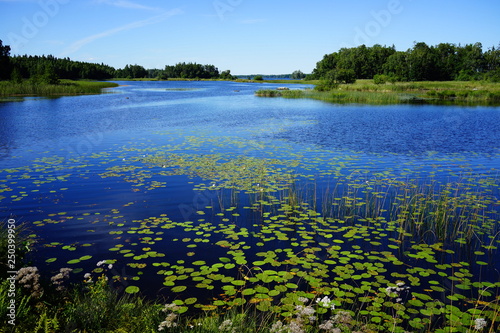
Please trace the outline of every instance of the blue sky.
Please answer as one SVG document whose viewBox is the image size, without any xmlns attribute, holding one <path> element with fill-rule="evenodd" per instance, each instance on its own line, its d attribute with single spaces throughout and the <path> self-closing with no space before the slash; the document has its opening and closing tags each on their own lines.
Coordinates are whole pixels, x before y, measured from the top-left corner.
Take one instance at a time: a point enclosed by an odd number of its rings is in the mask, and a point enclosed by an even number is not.
<svg viewBox="0 0 500 333">
<path fill-rule="evenodd" d="M 398 50 L 406 50 L 421 41 L 433 46 L 443 42 L 466 44 L 480 42 L 484 49 L 500 45 L 500 0 L 465 1 L 455 0 L 315 0 L 308 1 L 282 0 L 49 0 L 0 0 L 0 39 L 12 48 L 11 54 L 45 55 L 50 54 L 75 60 L 102 63 L 121 68 L 128 64 L 137 64 L 149 68 L 158 68 L 184 61 L 215 65 L 220 70 L 230 69 L 232 74 L 271 74 L 290 73 L 297 69 L 309 74 L 324 54 L 335 52 L 341 48 L 367 44 L 395 45 Z"/>
</svg>

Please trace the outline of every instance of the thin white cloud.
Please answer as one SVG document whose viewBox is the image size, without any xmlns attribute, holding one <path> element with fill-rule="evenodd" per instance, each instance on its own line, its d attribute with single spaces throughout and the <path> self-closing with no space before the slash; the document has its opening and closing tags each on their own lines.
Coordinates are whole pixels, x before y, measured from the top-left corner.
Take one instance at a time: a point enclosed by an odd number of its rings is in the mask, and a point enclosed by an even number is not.
<svg viewBox="0 0 500 333">
<path fill-rule="evenodd" d="M 62 52 L 61 56 L 63 57 L 68 55 L 77 51 L 85 45 L 95 41 L 99 39 L 108 37 L 117 33 L 142 27 L 147 25 L 156 24 L 161 22 L 173 16 L 177 15 L 182 14 L 182 10 L 178 9 L 174 9 L 159 15 L 155 16 L 147 19 L 133 22 L 129 24 L 105 31 L 101 33 L 93 35 L 87 37 L 77 41 L 72 44 Z"/>
<path fill-rule="evenodd" d="M 151 7 L 142 5 L 131 1 L 125 0 L 96 0 L 95 2 L 109 5 L 117 7 L 130 9 L 149 10 L 160 10 L 159 8 Z"/>
</svg>

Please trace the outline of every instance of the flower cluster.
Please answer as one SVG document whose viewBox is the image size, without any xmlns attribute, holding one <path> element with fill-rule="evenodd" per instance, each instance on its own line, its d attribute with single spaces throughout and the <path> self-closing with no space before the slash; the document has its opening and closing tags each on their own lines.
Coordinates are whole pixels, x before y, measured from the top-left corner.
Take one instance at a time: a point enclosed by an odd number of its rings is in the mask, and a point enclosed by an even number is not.
<svg viewBox="0 0 500 333">
<path fill-rule="evenodd" d="M 304 297 L 299 297 L 299 301 L 303 303 L 295 306 L 295 318 L 291 319 L 288 325 L 284 324 L 280 321 L 273 324 L 270 330 L 271 333 L 302 333 L 307 331 L 307 325 L 311 325 L 318 321 L 316 314 L 321 314 L 325 312 L 325 310 L 320 311 L 307 304 L 310 300 Z M 331 317 L 330 319 L 323 322 L 318 326 L 320 330 L 332 333 L 340 333 L 341 331 L 337 324 L 351 324 L 352 318 L 348 312 L 343 311 L 339 311 L 336 315 Z M 327 296 L 323 296 L 325 297 L 316 299 L 316 303 L 319 307 L 328 309 L 332 311 L 335 309 L 334 301 Z"/>
<path fill-rule="evenodd" d="M 236 327 L 233 327 L 233 324 L 231 320 L 230 319 L 226 319 L 228 320 L 223 321 L 221 325 L 217 328 L 222 332 L 227 332 L 236 333 Z"/>
<path fill-rule="evenodd" d="M 158 331 L 162 331 L 166 328 L 170 328 L 178 326 L 176 325 L 178 324 L 174 321 L 176 320 L 178 316 L 178 315 L 174 312 L 179 310 L 180 308 L 176 304 L 172 303 L 173 304 L 166 304 L 163 310 L 162 308 L 163 313 L 164 312 L 169 312 L 166 317 L 164 321 L 160 323 L 159 327 L 158 325 Z"/>
<path fill-rule="evenodd" d="M 101 273 L 101 272 L 105 271 L 106 267 L 109 271 L 110 270 L 114 267 L 113 266 L 112 264 L 106 264 L 111 260 L 101 260 L 96 263 L 96 265 L 98 268 L 94 269 L 93 273 L 94 272 L 98 273 L 97 272 Z M 92 274 L 90 273 L 85 273 L 84 278 L 84 282 L 87 283 L 91 283 L 95 282 L 92 280 Z M 108 280 L 107 276 L 103 275 L 100 278 L 99 276 L 99 280 L 105 279 L 107 282 Z M 102 268 L 101 267 L 101 266 L 106 266 Z"/>
<path fill-rule="evenodd" d="M 474 329 L 479 331 L 486 327 L 487 325 L 487 323 L 485 319 L 483 318 L 477 318 L 474 323 L 475 323 Z"/>
<path fill-rule="evenodd" d="M 271 333 L 306 333 L 311 328 L 307 325 L 314 325 L 314 323 L 318 322 L 318 327 L 321 332 L 334 333 L 351 332 L 355 321 L 354 320 L 350 312 L 336 309 L 335 314 L 331 314 L 329 319 L 320 322 L 316 316 L 316 313 L 320 315 L 326 313 L 329 309 L 333 312 L 335 309 L 334 301 L 327 296 L 316 299 L 315 303 L 322 308 L 317 308 L 317 312 L 311 305 L 306 304 L 311 301 L 307 298 L 301 297 L 298 300 L 304 304 L 295 305 L 295 316 L 297 317 L 291 319 L 288 325 L 280 321 L 275 322 L 270 329 Z"/>
<path fill-rule="evenodd" d="M 19 270 L 17 274 L 16 280 L 18 280 L 19 284 L 31 292 L 31 297 L 37 298 L 41 297 L 43 293 L 43 289 L 40 283 L 40 275 L 37 267 L 24 267 Z"/>
<path fill-rule="evenodd" d="M 102 265 L 106 265 L 107 261 L 108 260 L 102 260 L 100 261 L 96 264 L 98 267 Z M 112 264 L 108 264 L 107 268 L 110 270 L 114 267 L 113 266 Z"/>
<path fill-rule="evenodd" d="M 70 268 L 61 268 L 59 272 L 59 273 L 52 277 L 51 276 L 51 280 L 52 284 L 56 286 L 56 290 L 59 291 L 63 291 L 66 289 L 63 285 L 64 281 L 68 279 L 69 279 L 69 275 L 72 271 L 72 269 Z"/>
<path fill-rule="evenodd" d="M 324 296 L 322 299 L 318 299 L 317 298 L 316 303 L 325 308 L 329 308 L 332 310 L 336 309 L 335 308 L 335 304 L 334 306 L 333 300 L 332 302 L 328 296 Z"/>
<path fill-rule="evenodd" d="M 337 312 L 334 316 L 332 316 L 327 320 L 323 322 L 319 325 L 319 329 L 331 333 L 338 333 L 342 332 L 341 326 L 342 327 L 350 331 L 352 328 L 353 319 L 350 313 L 342 310 Z"/>
<path fill-rule="evenodd" d="M 387 295 L 392 296 L 390 297 L 395 297 L 395 302 L 398 303 L 402 303 L 403 301 L 403 292 L 407 293 L 410 288 L 409 286 L 405 286 L 405 283 L 401 281 L 398 281 L 395 287 L 389 286 L 385 289 Z"/>
<path fill-rule="evenodd" d="M 288 327 L 285 325 L 279 320 L 273 324 L 270 329 L 270 333 L 287 333 L 288 331 Z"/>
</svg>

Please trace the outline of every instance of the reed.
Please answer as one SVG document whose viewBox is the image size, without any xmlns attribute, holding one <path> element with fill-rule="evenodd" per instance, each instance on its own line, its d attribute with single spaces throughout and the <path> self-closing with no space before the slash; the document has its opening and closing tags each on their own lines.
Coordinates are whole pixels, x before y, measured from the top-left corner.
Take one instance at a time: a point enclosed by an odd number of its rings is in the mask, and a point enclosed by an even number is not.
<svg viewBox="0 0 500 333">
<path fill-rule="evenodd" d="M 488 82 L 462 82 L 458 81 L 442 82 L 400 82 L 392 84 L 376 84 L 371 80 L 358 80 L 355 84 L 341 85 L 337 88 L 329 91 L 305 90 L 290 90 L 286 91 L 264 90 L 260 90 L 256 92 L 256 96 L 264 97 L 309 98 L 334 103 L 358 103 L 380 105 L 389 104 L 412 103 L 456 104 L 473 105 L 496 105 L 500 104 L 500 84 Z"/>
<path fill-rule="evenodd" d="M 349 224 L 364 223 L 381 223 L 398 232 L 394 237 L 399 238 L 410 234 L 415 238 L 429 243 L 434 242 L 469 244 L 474 238 L 486 245 L 485 235 L 497 236 L 500 230 L 497 222 L 500 218 L 500 214 L 494 209 L 495 199 L 490 194 L 495 185 L 487 185 L 480 179 L 459 180 L 458 182 L 441 184 L 432 182 L 419 184 L 415 181 L 401 181 L 390 179 L 377 183 L 363 180 L 352 174 L 346 182 L 327 183 L 323 186 L 303 184 L 297 180 L 286 189 L 276 195 L 289 211 L 301 214 L 304 206 L 319 212 L 323 217 Z"/>
<path fill-rule="evenodd" d="M 44 84 L 33 84 L 27 81 L 20 83 L 14 83 L 6 81 L 0 81 L 0 96 L 6 97 L 9 96 L 54 96 L 71 95 L 94 94 L 102 93 L 102 89 L 116 87 L 119 85 L 112 82 L 90 81 L 81 81 L 61 80 L 61 83 L 56 85 Z"/>
</svg>

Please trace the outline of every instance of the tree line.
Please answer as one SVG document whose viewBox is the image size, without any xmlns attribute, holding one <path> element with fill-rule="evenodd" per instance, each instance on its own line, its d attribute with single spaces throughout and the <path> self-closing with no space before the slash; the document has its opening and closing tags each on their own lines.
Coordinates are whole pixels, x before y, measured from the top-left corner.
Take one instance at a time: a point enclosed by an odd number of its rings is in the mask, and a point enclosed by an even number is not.
<svg viewBox="0 0 500 333">
<path fill-rule="evenodd" d="M 121 69 L 116 69 L 109 65 L 75 61 L 68 58 L 58 58 L 51 55 L 45 56 L 32 56 L 25 55 L 10 56 L 10 47 L 3 44 L 0 39 L 0 80 L 11 80 L 15 82 L 19 82 L 26 79 L 36 83 L 40 83 L 57 84 L 59 79 L 71 79 L 76 80 L 81 79 L 102 80 L 114 78 L 125 78 L 129 79 L 142 78 L 150 78 L 163 79 L 174 78 L 197 79 L 234 79 L 229 70 L 219 72 L 218 68 L 213 65 L 203 65 L 195 63 L 179 63 L 173 66 L 166 65 L 164 69 L 146 69 L 142 66 L 138 65 L 127 65 Z"/>
<path fill-rule="evenodd" d="M 500 47 L 493 47 L 484 52 L 481 43 L 458 45 L 447 43 L 442 43 L 435 46 L 429 46 L 423 42 L 419 42 L 406 51 L 396 51 L 394 46 L 386 46 L 376 45 L 369 47 L 363 45 L 351 48 L 343 48 L 338 51 L 324 56 L 322 60 L 318 62 L 312 74 L 307 79 L 324 79 L 330 77 L 337 77 L 339 73 L 352 79 L 368 79 L 385 77 L 390 80 L 399 81 L 443 81 L 458 80 L 462 81 L 475 80 L 487 80 L 500 82 Z"/>
</svg>

